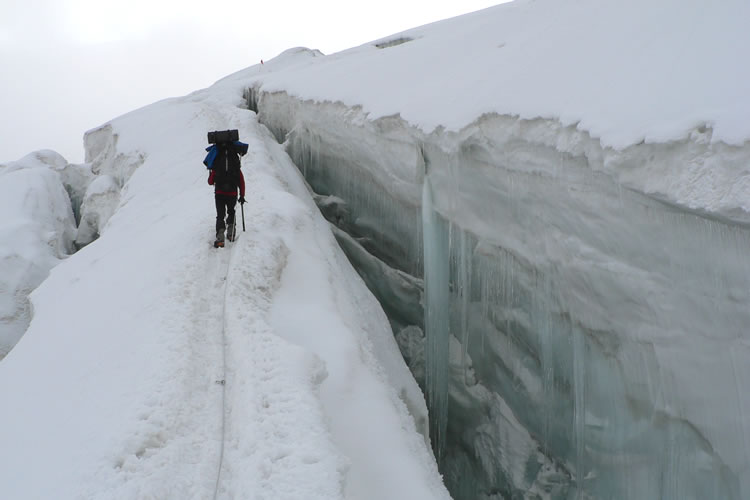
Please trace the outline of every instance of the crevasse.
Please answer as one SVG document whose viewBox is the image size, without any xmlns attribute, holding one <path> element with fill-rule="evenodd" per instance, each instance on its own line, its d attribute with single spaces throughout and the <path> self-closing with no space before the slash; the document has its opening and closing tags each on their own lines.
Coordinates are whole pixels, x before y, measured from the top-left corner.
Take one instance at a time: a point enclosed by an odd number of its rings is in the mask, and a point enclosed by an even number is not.
<svg viewBox="0 0 750 500">
<path fill-rule="evenodd" d="M 733 147 L 710 141 L 710 129 L 702 127 L 679 143 L 637 145 L 619 151 L 603 148 L 585 132 L 550 121 L 487 115 L 458 133 L 423 133 L 394 116 L 369 122 L 356 108 L 298 100 L 283 93 L 261 93 L 249 90 L 262 122 L 280 139 L 321 200 L 327 200 L 323 212 L 345 233 L 350 257 L 384 306 L 408 363 L 425 390 L 430 407 L 432 444 L 453 498 L 740 499 L 750 495 L 749 423 L 745 380 L 750 376 L 750 307 L 749 229 L 741 207 L 703 203 L 696 186 L 680 172 L 694 170 L 703 157 L 729 172 L 750 159 L 750 146 Z M 415 289 L 423 299 L 413 301 Z"/>
</svg>

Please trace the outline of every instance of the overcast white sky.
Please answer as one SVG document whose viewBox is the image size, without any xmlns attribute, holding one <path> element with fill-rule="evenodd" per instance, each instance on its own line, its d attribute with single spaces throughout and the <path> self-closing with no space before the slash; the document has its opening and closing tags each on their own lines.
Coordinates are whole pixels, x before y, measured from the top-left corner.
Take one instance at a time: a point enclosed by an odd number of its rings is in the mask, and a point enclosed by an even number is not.
<svg viewBox="0 0 750 500">
<path fill-rule="evenodd" d="M 74 164 L 83 161 L 83 133 L 119 115 L 164 98 L 182 95 L 207 86 L 226 75 L 275 56 L 287 48 L 302 46 L 318 49 L 329 54 L 410 28 L 502 3 L 502 0 L 381 0 L 363 2 L 351 0 L 282 1 L 212 0 L 0 0 L 0 162 L 15 160 L 37 149 L 54 149 Z"/>
</svg>

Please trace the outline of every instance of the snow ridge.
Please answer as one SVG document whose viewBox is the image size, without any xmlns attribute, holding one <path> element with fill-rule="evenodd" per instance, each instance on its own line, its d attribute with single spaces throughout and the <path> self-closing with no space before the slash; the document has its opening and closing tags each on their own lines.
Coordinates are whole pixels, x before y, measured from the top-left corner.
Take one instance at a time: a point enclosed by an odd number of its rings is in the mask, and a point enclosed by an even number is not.
<svg viewBox="0 0 750 500">
<path fill-rule="evenodd" d="M 0 413 L 0 498 L 119 499 L 145 498 L 216 499 L 418 499 L 448 498 L 423 436 L 414 425 L 427 419 L 422 395 L 401 360 L 383 312 L 343 256 L 293 164 L 252 112 L 241 108 L 243 86 L 230 81 L 209 90 L 158 103 L 129 114 L 90 132 L 91 155 L 100 175 L 110 175 L 121 186 L 115 208 L 97 239 L 57 266 L 32 296 L 35 317 L 21 342 L 0 365 L 0 400 L 14 411 Z M 226 249 L 211 248 L 214 221 L 213 195 L 202 163 L 206 131 L 236 127 L 250 148 L 242 163 L 248 187 L 244 209 L 248 230 Z"/>
</svg>

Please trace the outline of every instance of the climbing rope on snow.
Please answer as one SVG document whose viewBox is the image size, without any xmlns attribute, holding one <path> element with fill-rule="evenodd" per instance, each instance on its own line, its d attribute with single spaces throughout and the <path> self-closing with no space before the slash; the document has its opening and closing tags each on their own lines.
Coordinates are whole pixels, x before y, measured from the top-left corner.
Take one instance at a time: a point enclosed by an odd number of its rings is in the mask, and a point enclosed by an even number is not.
<svg viewBox="0 0 750 500">
<path fill-rule="evenodd" d="M 226 329 L 228 282 L 229 272 L 234 248 L 233 244 L 227 259 L 225 270 L 223 277 L 224 283 L 224 287 L 221 330 L 222 354 L 222 378 L 215 382 L 221 386 L 221 435 L 219 456 L 213 500 L 217 500 L 223 466 L 226 428 Z"/>
</svg>

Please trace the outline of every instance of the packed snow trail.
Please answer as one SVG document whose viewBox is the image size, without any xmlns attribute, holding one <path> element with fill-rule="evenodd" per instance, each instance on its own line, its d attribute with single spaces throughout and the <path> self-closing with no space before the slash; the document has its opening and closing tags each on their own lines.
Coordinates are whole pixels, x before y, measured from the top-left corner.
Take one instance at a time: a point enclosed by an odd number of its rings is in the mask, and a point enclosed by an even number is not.
<svg viewBox="0 0 750 500">
<path fill-rule="evenodd" d="M 103 226 L 100 238 L 57 266 L 32 296 L 34 315 L 27 333 L 0 365 L 0 399 L 8 410 L 0 414 L 0 498 L 6 499 L 312 499 L 448 498 L 423 436 L 414 427 L 427 419 L 424 401 L 399 354 L 383 312 L 342 255 L 292 162 L 250 111 L 240 109 L 242 85 L 229 82 L 182 98 L 167 100 L 123 116 L 87 135 L 93 170 L 123 187 L 115 213 Z M 247 231 L 224 249 L 212 249 L 215 216 L 212 191 L 202 162 L 206 130 L 237 128 L 251 149 L 241 162 L 248 186 L 245 208 Z"/>
<path fill-rule="evenodd" d="M 279 241 L 266 242 L 271 228 L 259 229 L 265 219 L 269 224 L 278 224 L 278 218 L 265 216 L 262 195 L 254 190 L 255 173 L 250 167 L 245 174 L 248 181 L 248 202 L 245 206 L 251 230 L 222 249 L 209 249 L 218 254 L 216 262 L 227 263 L 227 272 L 223 280 L 223 312 L 221 334 L 224 345 L 224 366 L 222 390 L 223 404 L 222 439 L 218 474 L 213 498 L 342 498 L 339 471 L 343 466 L 336 451 L 328 442 L 319 403 L 310 395 L 325 377 L 325 370 L 318 359 L 278 338 L 268 324 L 265 316 L 284 264 L 286 250 Z"/>
</svg>

